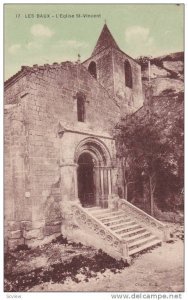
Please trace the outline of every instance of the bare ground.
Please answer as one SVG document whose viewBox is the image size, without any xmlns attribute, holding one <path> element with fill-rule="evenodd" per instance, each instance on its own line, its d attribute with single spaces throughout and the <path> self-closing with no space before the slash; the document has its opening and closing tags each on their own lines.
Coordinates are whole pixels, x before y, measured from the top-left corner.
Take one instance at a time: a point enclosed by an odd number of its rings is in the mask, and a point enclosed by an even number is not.
<svg viewBox="0 0 188 300">
<path fill-rule="evenodd" d="M 105 292 L 110 291 L 142 292 L 147 291 L 156 291 L 160 292 L 180 291 L 184 291 L 184 244 L 182 238 L 182 230 L 179 225 L 171 224 L 174 234 L 170 243 L 165 243 L 160 247 L 155 248 L 136 255 L 133 259 L 131 266 L 116 261 L 105 254 L 92 248 L 72 243 L 64 244 L 56 243 L 37 248 L 37 249 L 13 253 L 14 259 L 8 259 L 6 262 L 5 287 L 6 291 L 17 290 L 28 291 L 101 291 Z"/>
<path fill-rule="evenodd" d="M 133 292 L 140 291 L 159 291 L 163 292 L 176 291 L 183 291 L 184 270 L 183 261 L 183 242 L 179 240 L 172 244 L 165 244 L 161 247 L 156 248 L 147 253 L 141 255 L 133 260 L 133 264 L 129 267 L 123 270 L 118 274 L 113 274 L 109 269 L 102 274 L 98 273 L 96 278 L 91 278 L 88 282 L 82 281 L 77 284 L 69 279 L 63 284 L 57 284 L 49 283 L 38 285 L 31 289 L 31 291 L 104 291 L 135 291 Z M 77 278 L 81 278 L 79 274 Z"/>
</svg>

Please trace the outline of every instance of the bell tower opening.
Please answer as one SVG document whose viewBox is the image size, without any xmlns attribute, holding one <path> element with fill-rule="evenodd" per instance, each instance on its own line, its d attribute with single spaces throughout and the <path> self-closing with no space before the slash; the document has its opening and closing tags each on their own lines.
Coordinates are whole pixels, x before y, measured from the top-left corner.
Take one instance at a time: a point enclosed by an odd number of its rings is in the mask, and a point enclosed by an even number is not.
<svg viewBox="0 0 188 300">
<path fill-rule="evenodd" d="M 97 79 L 97 71 L 96 64 L 93 60 L 89 65 L 88 70 L 92 76 L 96 79 Z"/>
<path fill-rule="evenodd" d="M 132 73 L 131 66 L 128 60 L 127 59 L 124 63 L 125 80 L 125 86 L 126 86 L 132 89 Z"/>
<path fill-rule="evenodd" d="M 91 154 L 89 153 L 85 153 L 81 154 L 78 160 L 78 169 L 77 173 L 78 179 L 78 196 L 83 207 L 87 207 L 94 206 L 95 204 L 95 195 L 94 176 L 94 161 Z"/>
</svg>

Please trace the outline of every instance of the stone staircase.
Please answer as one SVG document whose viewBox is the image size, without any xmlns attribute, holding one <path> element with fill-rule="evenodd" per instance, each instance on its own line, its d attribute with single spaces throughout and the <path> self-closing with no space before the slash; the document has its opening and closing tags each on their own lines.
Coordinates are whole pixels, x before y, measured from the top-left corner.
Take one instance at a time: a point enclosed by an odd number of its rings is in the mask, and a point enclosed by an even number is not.
<svg viewBox="0 0 188 300">
<path fill-rule="evenodd" d="M 68 237 L 86 244 L 91 245 L 99 249 L 101 249 L 116 259 L 123 259 L 128 261 L 132 255 L 141 251 L 161 244 L 169 239 L 169 234 L 168 227 L 164 224 L 127 201 L 123 199 L 118 199 L 115 204 L 115 201 L 109 203 L 109 208 L 94 207 L 86 208 L 82 207 L 80 203 L 73 201 L 71 205 L 71 214 L 67 221 L 70 225 L 62 227 L 62 233 Z"/>
<path fill-rule="evenodd" d="M 125 241 L 127 243 L 129 255 L 132 255 L 143 250 L 162 243 L 162 240 L 153 234 L 141 225 L 136 221 L 129 215 L 125 215 L 124 211 L 114 211 L 110 209 L 102 209 L 98 207 L 93 207 L 91 208 L 87 208 L 86 210 L 97 219 L 104 224 L 104 226 L 108 228 L 117 235 L 118 235 L 120 239 Z"/>
</svg>

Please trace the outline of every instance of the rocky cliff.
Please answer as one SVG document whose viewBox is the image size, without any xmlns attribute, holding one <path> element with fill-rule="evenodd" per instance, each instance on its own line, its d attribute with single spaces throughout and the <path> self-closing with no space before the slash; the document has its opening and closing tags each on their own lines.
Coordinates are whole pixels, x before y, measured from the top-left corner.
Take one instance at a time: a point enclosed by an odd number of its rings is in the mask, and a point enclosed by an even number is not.
<svg viewBox="0 0 188 300">
<path fill-rule="evenodd" d="M 137 62 L 140 62 L 142 70 L 142 75 L 143 89 L 145 93 L 149 83 L 149 76 L 150 78 L 150 83 L 153 88 L 153 96 L 160 96 L 165 91 L 170 90 L 177 93 L 179 92 L 183 92 L 184 88 L 184 52 L 179 52 L 171 54 L 154 58 L 140 57 Z M 148 67 L 149 65 L 148 60 L 150 60 L 150 72 Z"/>
</svg>

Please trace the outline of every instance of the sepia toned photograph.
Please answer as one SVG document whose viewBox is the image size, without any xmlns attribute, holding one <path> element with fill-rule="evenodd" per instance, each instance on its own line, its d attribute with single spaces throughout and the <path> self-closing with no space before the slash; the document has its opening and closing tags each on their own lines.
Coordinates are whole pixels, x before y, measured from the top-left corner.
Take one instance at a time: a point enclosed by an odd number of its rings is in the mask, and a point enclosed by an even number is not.
<svg viewBox="0 0 188 300">
<path fill-rule="evenodd" d="M 4 211 L 4 292 L 184 292 L 184 4 L 115 4 L 4 4 Z"/>
</svg>

